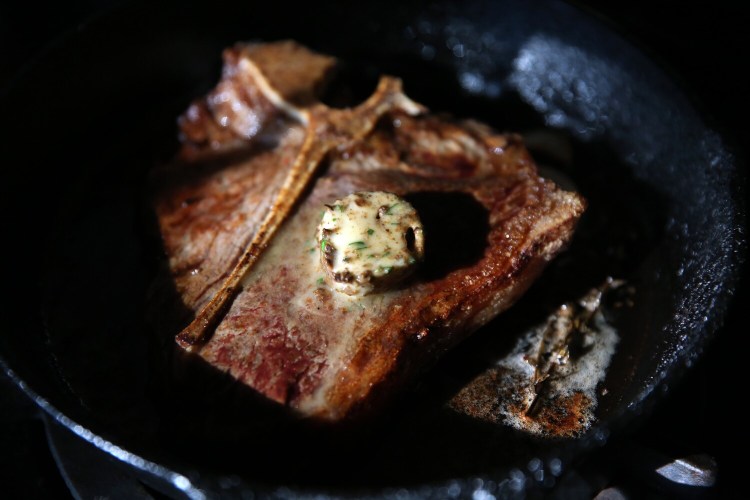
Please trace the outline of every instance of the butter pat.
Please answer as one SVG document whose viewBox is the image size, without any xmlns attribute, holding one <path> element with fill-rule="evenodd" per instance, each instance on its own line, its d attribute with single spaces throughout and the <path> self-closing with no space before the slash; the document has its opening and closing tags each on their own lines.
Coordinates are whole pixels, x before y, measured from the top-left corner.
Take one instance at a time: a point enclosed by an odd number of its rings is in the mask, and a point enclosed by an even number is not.
<svg viewBox="0 0 750 500">
<path fill-rule="evenodd" d="M 405 200 L 392 193 L 377 191 L 353 193 L 326 206 L 317 234 L 321 265 L 325 271 L 327 281 L 334 290 L 348 295 L 359 296 L 386 290 L 410 275 L 424 256 L 424 237 L 422 224 L 414 207 Z"/>
</svg>

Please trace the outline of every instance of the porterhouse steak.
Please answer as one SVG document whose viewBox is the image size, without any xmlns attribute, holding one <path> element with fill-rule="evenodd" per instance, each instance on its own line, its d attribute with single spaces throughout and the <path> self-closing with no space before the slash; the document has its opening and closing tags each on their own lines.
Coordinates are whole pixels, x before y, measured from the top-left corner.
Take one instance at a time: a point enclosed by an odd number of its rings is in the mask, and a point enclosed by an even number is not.
<svg viewBox="0 0 750 500">
<path fill-rule="evenodd" d="M 399 80 L 384 76 L 372 97 L 355 108 L 333 109 L 315 101 L 336 61 L 289 42 L 238 45 L 225 51 L 222 80 L 207 96 L 193 103 L 180 119 L 182 149 L 174 162 L 156 169 L 152 177 L 153 201 L 172 282 L 183 307 L 191 313 L 177 339 L 181 346 L 260 393 L 302 415 L 332 422 L 378 409 L 407 382 L 431 365 L 441 354 L 508 307 L 527 289 L 543 268 L 567 243 L 586 204 L 578 194 L 564 191 L 540 176 L 519 135 L 500 134 L 475 121 L 458 122 L 432 115 L 402 94 Z M 325 205 L 360 191 L 387 191 L 407 199 L 423 218 L 425 233 L 425 258 L 420 268 L 405 282 L 389 290 L 354 298 L 335 292 L 323 279 L 315 232 Z"/>
</svg>

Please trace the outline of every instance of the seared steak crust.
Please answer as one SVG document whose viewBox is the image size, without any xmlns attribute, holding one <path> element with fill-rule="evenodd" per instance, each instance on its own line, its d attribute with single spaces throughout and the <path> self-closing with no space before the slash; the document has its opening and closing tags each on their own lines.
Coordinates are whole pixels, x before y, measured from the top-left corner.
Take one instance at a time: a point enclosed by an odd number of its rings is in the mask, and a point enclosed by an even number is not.
<svg viewBox="0 0 750 500">
<path fill-rule="evenodd" d="M 518 136 L 498 134 L 476 122 L 459 123 L 424 114 L 415 117 L 394 107 L 365 138 L 342 143 L 327 153 L 316 179 L 242 281 L 242 285 L 209 339 L 191 350 L 217 368 L 302 415 L 332 421 L 377 409 L 406 381 L 429 366 L 443 352 L 511 305 L 569 240 L 585 205 L 581 197 L 539 177 L 534 163 Z M 198 142 L 187 140 L 188 155 L 156 173 L 154 203 L 173 279 L 185 305 L 197 313 L 214 294 L 255 232 L 301 148 L 305 127 L 288 114 L 277 117 L 251 136 L 229 133 L 236 155 L 221 155 L 224 136 L 215 131 L 233 127 L 230 120 L 205 104 L 190 122 L 190 138 L 213 137 L 215 153 L 192 155 Z M 406 198 L 416 207 L 425 222 L 426 262 L 410 280 L 394 290 L 354 299 L 335 293 L 324 284 L 314 235 L 323 205 L 357 191 L 389 191 Z M 253 85 L 252 78 L 241 79 L 236 72 L 226 72 L 220 86 Z M 320 78 L 310 78 L 310 88 L 318 87 Z M 233 108 L 251 107 L 246 99 Z"/>
</svg>

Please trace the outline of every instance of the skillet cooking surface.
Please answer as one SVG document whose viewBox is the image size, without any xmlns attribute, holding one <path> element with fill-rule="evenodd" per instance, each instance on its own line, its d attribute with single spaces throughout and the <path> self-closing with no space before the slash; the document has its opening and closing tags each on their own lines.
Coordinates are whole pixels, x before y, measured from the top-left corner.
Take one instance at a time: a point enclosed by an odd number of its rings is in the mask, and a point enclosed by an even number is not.
<svg viewBox="0 0 750 500">
<path fill-rule="evenodd" d="M 569 5 L 514 2 L 476 4 L 466 7 L 317 6 L 293 21 L 268 6 L 175 13 L 136 8 L 100 20 L 56 49 L 22 77 L 3 101 L 3 112 L 19 119 L 4 139 L 15 165 L 5 186 L 13 193 L 23 193 L 23 211 L 8 206 L 14 246 L 4 249 L 16 298 L 6 303 L 7 332 L 2 337 L 2 357 L 29 388 L 54 406 L 50 410 L 81 435 L 90 431 L 165 468 L 152 471 L 169 479 L 175 470 L 200 489 L 235 492 L 249 487 L 282 494 L 286 491 L 380 492 L 396 488 L 440 497 L 443 486 L 471 491 L 473 477 L 510 478 L 533 456 L 569 458 L 595 445 L 634 416 L 656 388 L 695 359 L 721 319 L 737 273 L 739 240 L 732 158 L 677 87 L 637 51 Z M 159 259 L 143 189 L 148 168 L 170 156 L 174 146 L 174 120 L 191 99 L 210 89 L 218 75 L 220 49 L 238 40 L 292 38 L 346 60 L 356 88 L 366 94 L 376 74 L 386 72 L 403 77 L 407 93 L 435 110 L 479 118 L 502 130 L 525 131 L 545 126 L 565 133 L 572 141 L 574 164 L 564 171 L 591 203 L 570 251 L 557 261 L 517 306 L 490 324 L 440 363 L 415 393 L 373 428 L 340 433 L 292 431 L 233 384 L 170 361 L 171 343 L 156 337 L 145 319 L 146 296 Z M 441 404 L 451 393 L 489 365 L 488 352 L 500 357 L 526 327 L 542 320 L 551 309 L 580 295 L 608 275 L 626 279 L 637 289 L 632 310 L 613 318 L 621 338 L 597 411 L 601 424 L 577 441 L 538 442 L 504 427 L 483 424 L 445 410 Z M 55 74 L 55 85 L 38 89 Z M 201 381 L 190 387 L 174 381 Z M 20 201 L 7 194 L 3 203 Z"/>
</svg>

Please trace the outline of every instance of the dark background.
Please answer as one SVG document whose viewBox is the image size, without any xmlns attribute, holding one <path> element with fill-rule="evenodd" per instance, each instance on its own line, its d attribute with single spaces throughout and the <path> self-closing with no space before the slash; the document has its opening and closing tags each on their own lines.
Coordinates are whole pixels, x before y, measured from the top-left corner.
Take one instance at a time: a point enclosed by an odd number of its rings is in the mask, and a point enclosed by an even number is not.
<svg viewBox="0 0 750 500">
<path fill-rule="evenodd" d="M 744 403 L 744 367 L 750 345 L 743 327 L 748 287 L 745 279 L 731 309 L 725 325 L 700 361 L 657 407 L 653 415 L 631 434 L 589 456 L 567 479 L 568 486 L 583 481 L 595 485 L 593 490 L 613 485 L 632 497 L 676 497 L 707 498 L 746 497 L 745 468 L 749 430 L 739 406 Z M 680 82 L 709 121 L 728 141 L 742 163 L 746 163 L 750 138 L 748 60 L 750 9 L 727 0 L 695 3 L 674 1 L 601 3 L 590 0 L 574 3 L 592 12 L 649 54 Z M 66 497 L 70 495 L 46 443 L 45 427 L 34 404 L 19 392 L 5 376 L 0 374 L 0 478 L 6 498 Z M 98 12 L 121 2 L 113 0 L 77 0 L 55 3 L 12 0 L 0 4 L 0 87 L 7 85 L 14 74 L 57 38 L 76 27 Z M 698 454 L 713 456 L 718 461 L 718 482 L 713 488 L 692 490 L 673 488 L 648 472 L 645 457 L 633 449 L 675 458 Z M 4 127 L 12 126 L 12 117 L 3 117 Z"/>
</svg>

